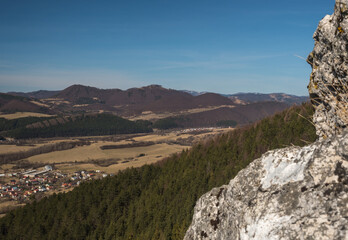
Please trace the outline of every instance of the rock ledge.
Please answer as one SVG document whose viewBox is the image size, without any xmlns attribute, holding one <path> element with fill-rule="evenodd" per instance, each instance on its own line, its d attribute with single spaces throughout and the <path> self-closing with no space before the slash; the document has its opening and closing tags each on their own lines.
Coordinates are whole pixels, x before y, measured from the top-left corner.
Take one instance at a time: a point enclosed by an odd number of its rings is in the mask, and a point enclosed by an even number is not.
<svg viewBox="0 0 348 240">
<path fill-rule="evenodd" d="M 201 197 L 196 205 L 192 223 L 184 239 L 268 239 L 348 239 L 347 231 L 348 217 L 348 131 L 343 134 L 324 140 L 318 141 L 306 147 L 292 147 L 268 152 L 250 164 L 247 168 L 243 170 L 228 184 L 212 190 Z"/>
</svg>

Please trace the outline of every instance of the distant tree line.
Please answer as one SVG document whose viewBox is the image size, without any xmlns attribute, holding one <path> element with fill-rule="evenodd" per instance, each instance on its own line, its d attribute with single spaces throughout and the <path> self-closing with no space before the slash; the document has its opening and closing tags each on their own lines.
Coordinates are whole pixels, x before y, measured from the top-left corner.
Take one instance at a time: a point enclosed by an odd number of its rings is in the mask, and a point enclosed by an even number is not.
<svg viewBox="0 0 348 240">
<path fill-rule="evenodd" d="M 155 165 L 148 165 L 135 169 L 127 169 L 113 177 L 85 183 L 66 194 L 55 194 L 40 201 L 12 211 L 0 220 L 0 239 L 167 239 L 171 240 L 182 239 L 192 219 L 193 211 L 196 201 L 200 196 L 213 188 L 226 184 L 242 169 L 246 167 L 252 160 L 257 158 L 270 149 L 281 148 L 292 144 L 302 146 L 316 139 L 315 130 L 309 120 L 313 112 L 312 107 L 308 105 L 297 106 L 249 126 L 232 131 L 196 145 L 191 149 L 172 156 Z M 299 114 L 309 119 L 302 118 Z"/>
<path fill-rule="evenodd" d="M 237 126 L 238 123 L 236 121 L 232 120 L 222 120 L 220 121 L 219 121 L 215 124 L 219 127 L 233 127 Z"/>
<path fill-rule="evenodd" d="M 153 128 L 164 130 L 176 128 L 180 127 L 179 126 L 177 123 L 178 118 L 174 117 L 169 117 L 167 118 L 159 119 L 153 123 Z"/>
<path fill-rule="evenodd" d="M 183 116 L 179 116 L 177 117 L 167 117 L 162 119 L 158 119 L 158 120 L 154 122 L 153 127 L 154 128 L 158 129 L 163 130 L 178 128 L 182 128 L 193 120 L 188 117 Z M 214 123 L 208 124 L 207 126 L 227 127 L 236 127 L 238 123 L 234 120 L 221 120 Z M 188 124 L 191 125 L 193 124 Z"/>
<path fill-rule="evenodd" d="M 105 101 L 102 101 L 100 100 L 87 97 L 82 97 L 78 98 L 75 102 L 77 104 L 89 104 L 100 103 L 105 104 Z"/>
<path fill-rule="evenodd" d="M 0 132 L 5 131 L 12 130 L 17 128 L 21 128 L 25 127 L 30 124 L 54 118 L 55 117 L 23 117 L 25 118 L 10 119 L 0 118 Z"/>
<path fill-rule="evenodd" d="M 42 128 L 27 128 L 22 126 L 2 133 L 3 136 L 16 138 L 17 139 L 39 138 L 58 137 L 85 136 L 121 134 L 152 132 L 151 122 L 142 120 L 134 121 L 130 121 L 111 114 L 98 114 L 96 115 L 84 115 L 76 116 L 70 121 L 47 126 Z"/>
</svg>

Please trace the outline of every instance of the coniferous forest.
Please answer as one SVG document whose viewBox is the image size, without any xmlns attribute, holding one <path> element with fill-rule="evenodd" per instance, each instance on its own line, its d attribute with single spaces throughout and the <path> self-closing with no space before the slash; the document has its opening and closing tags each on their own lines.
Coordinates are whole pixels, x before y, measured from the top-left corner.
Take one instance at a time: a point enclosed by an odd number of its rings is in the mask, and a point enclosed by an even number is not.
<svg viewBox="0 0 348 240">
<path fill-rule="evenodd" d="M 135 169 L 128 169 L 117 174 L 116 176 L 84 183 L 69 193 L 54 195 L 11 212 L 0 220 L 0 239 L 182 239 L 191 221 L 194 207 L 197 200 L 201 195 L 215 187 L 228 183 L 240 170 L 244 168 L 254 159 L 259 157 L 268 150 L 294 145 L 303 146 L 316 139 L 315 129 L 309 120 L 313 110 L 309 103 L 289 109 L 252 125 L 235 130 L 198 144 L 191 149 L 170 157 L 155 165 L 149 165 Z"/>
<path fill-rule="evenodd" d="M 114 134 L 143 133 L 152 132 L 151 122 L 142 120 L 132 121 L 110 114 L 105 114 L 75 116 L 72 121 L 72 119 L 63 123 L 59 123 L 56 121 L 51 126 L 47 120 L 55 120 L 50 118 L 40 118 L 34 117 L 10 120 L 0 119 L 0 132 L 3 131 L 2 136 L 11 137 L 19 139 L 36 138 L 61 137 L 84 136 L 109 135 Z M 42 122 L 42 121 L 46 122 L 47 126 L 32 128 L 26 127 L 26 124 Z"/>
<path fill-rule="evenodd" d="M 51 119 L 53 117 L 25 117 L 23 118 L 11 119 L 11 120 L 3 118 L 0 118 L 0 132 L 5 131 L 13 130 L 19 128 L 23 128 L 28 125 L 34 123 L 42 121 Z"/>
</svg>

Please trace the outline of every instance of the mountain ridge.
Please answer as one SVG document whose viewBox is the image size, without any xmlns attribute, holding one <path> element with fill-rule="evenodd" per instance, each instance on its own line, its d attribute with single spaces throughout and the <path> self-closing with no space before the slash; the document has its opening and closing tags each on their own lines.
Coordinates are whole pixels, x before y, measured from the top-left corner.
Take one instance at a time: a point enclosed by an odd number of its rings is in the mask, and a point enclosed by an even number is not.
<svg viewBox="0 0 348 240">
<path fill-rule="evenodd" d="M 150 85 L 139 88 L 131 88 L 124 90 L 115 88 L 111 89 L 104 89 L 78 84 L 74 84 L 60 91 L 49 91 L 41 90 L 25 94 L 13 93 L 18 98 L 25 102 L 16 103 L 20 106 L 19 110 L 29 112 L 34 111 L 49 112 L 60 115 L 73 115 L 83 113 L 93 113 L 108 112 L 129 119 L 145 119 L 153 122 L 157 119 L 163 119 L 166 123 L 176 121 L 170 126 L 187 127 L 214 127 L 222 123 L 220 121 L 235 121 L 239 126 L 253 122 L 282 110 L 293 104 L 299 104 L 307 98 L 284 94 L 275 94 L 271 95 L 254 93 L 250 94 L 238 94 L 232 97 L 227 97 L 218 93 L 204 92 L 192 95 L 190 92 L 164 88 L 160 85 Z M 10 106 L 15 109 L 15 101 Z M 40 99 L 34 99 L 40 96 L 45 98 Z"/>
<path fill-rule="evenodd" d="M 34 98 L 41 99 L 56 97 L 61 97 L 69 99 L 73 99 L 72 93 L 78 89 L 81 91 L 94 92 L 98 97 L 102 93 L 108 94 L 113 93 L 120 93 L 124 92 L 127 93 L 137 91 L 138 89 L 142 90 L 151 89 L 159 89 L 179 92 L 183 92 L 190 95 L 195 97 L 207 94 L 214 94 L 229 98 L 233 101 L 242 101 L 244 104 L 253 102 L 262 101 L 276 101 L 290 103 L 290 104 L 294 103 L 298 104 L 306 101 L 310 98 L 306 96 L 299 96 L 291 94 L 283 93 L 264 93 L 244 92 L 240 92 L 232 94 L 225 94 L 209 92 L 205 91 L 201 92 L 190 90 L 177 90 L 168 88 L 164 88 L 160 85 L 154 84 L 137 88 L 131 88 L 123 90 L 116 88 L 106 89 L 83 85 L 81 84 L 74 84 L 62 90 L 48 91 L 50 90 L 41 90 L 30 92 L 8 92 L 7 94 L 18 96 Z M 85 92 L 84 96 L 82 96 L 80 92 L 80 97 L 92 97 Z"/>
</svg>

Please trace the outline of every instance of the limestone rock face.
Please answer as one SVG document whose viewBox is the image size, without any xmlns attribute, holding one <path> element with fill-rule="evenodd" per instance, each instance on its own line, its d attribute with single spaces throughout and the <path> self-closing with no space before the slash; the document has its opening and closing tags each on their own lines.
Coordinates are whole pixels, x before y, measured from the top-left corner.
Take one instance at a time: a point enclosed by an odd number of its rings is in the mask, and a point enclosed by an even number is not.
<svg viewBox="0 0 348 240">
<path fill-rule="evenodd" d="M 313 121 L 316 125 L 317 133 L 320 137 L 328 137 L 341 132 L 348 124 L 348 0 L 336 0 L 335 9 L 334 14 L 325 16 L 320 22 L 318 27 L 313 36 L 315 42 L 315 46 L 312 52 L 308 57 L 307 61 L 312 67 L 312 71 L 308 88 L 312 102 L 316 109 Z"/>
<path fill-rule="evenodd" d="M 184 239 L 233 239 L 275 240 L 280 239 L 348 239 L 348 128 L 348 83 L 348 0 L 336 0 L 334 15 L 327 16 L 321 20 L 314 35 L 315 45 L 313 52 L 309 55 L 308 60 L 313 69 L 308 87 L 312 103 L 316 108 L 313 121 L 320 139 L 311 145 L 302 148 L 298 147 L 292 147 L 268 152 L 260 158 L 255 160 L 226 185 L 214 189 L 202 196 L 196 203 L 193 219 Z"/>
<path fill-rule="evenodd" d="M 344 132 L 344 134 L 316 142 L 306 147 L 292 147 L 268 152 L 251 163 L 247 168 L 243 170 L 228 184 L 212 190 L 201 197 L 196 204 L 192 223 L 184 239 L 253 239 L 257 240 L 286 239 L 348 239 L 348 132 Z"/>
</svg>

